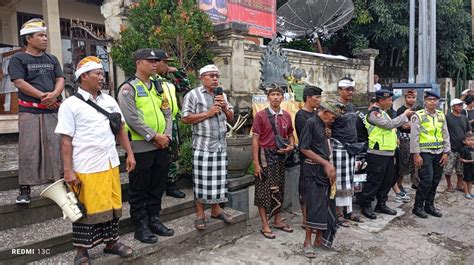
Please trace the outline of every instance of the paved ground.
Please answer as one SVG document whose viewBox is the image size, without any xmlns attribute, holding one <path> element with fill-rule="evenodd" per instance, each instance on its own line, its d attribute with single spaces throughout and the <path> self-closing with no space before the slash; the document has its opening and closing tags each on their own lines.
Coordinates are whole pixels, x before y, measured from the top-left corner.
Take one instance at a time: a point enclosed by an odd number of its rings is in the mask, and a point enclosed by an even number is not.
<svg viewBox="0 0 474 265">
<path fill-rule="evenodd" d="M 264 239 L 259 232 L 260 226 L 259 219 L 249 220 L 247 231 L 237 238 L 232 238 L 220 244 L 207 240 L 198 243 L 176 246 L 176 251 L 155 254 L 146 258 L 149 263 L 172 264 L 302 264 L 308 263 L 323 264 L 474 264 L 474 201 L 465 200 L 461 192 L 450 193 L 444 192 L 445 188 L 443 182 L 438 189 L 437 200 L 437 207 L 443 211 L 444 216 L 440 218 L 430 217 L 426 219 L 421 219 L 411 214 L 412 203 L 403 204 L 395 202 L 392 193 L 389 202 L 389 206 L 397 208 L 398 212 L 397 216 L 379 215 L 378 219 L 373 221 L 369 220 L 362 224 L 353 223 L 351 228 L 339 228 L 334 245 L 339 249 L 338 253 L 322 251 L 317 251 L 317 258 L 311 260 L 302 256 L 302 244 L 304 237 L 304 231 L 299 227 L 301 216 L 297 213 L 285 213 L 286 222 L 291 223 L 296 232 L 290 234 L 279 231 L 274 231 L 277 236 L 275 240 Z M 182 253 L 178 258 L 176 253 Z M 408 190 L 412 195 L 414 191 Z"/>
</svg>

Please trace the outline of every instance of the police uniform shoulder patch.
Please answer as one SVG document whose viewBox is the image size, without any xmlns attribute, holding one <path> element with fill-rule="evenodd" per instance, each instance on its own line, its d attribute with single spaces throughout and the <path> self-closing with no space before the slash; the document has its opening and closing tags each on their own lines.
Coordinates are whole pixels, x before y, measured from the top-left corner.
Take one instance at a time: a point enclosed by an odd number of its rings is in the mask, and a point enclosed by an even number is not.
<svg viewBox="0 0 474 265">
<path fill-rule="evenodd" d="M 126 96 L 130 93 L 131 89 L 129 86 L 123 86 L 122 89 L 122 95 L 125 96 Z"/>
</svg>

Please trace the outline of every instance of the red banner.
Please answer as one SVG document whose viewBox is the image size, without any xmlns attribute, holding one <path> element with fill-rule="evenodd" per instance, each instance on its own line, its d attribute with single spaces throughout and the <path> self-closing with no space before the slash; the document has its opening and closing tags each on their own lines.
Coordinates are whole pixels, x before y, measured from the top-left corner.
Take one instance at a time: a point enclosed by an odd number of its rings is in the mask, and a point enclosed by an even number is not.
<svg viewBox="0 0 474 265">
<path fill-rule="evenodd" d="M 272 38 L 276 33 L 276 0 L 199 0 L 199 5 L 200 9 L 207 13 L 215 25 L 216 24 L 232 22 L 236 22 L 248 25 L 250 34 L 268 38 Z"/>
</svg>

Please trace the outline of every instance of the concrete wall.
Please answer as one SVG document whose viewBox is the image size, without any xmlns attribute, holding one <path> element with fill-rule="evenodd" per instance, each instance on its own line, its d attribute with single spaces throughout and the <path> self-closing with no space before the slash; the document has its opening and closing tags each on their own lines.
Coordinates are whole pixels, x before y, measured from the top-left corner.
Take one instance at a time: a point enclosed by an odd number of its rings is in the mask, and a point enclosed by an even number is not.
<svg viewBox="0 0 474 265">
<path fill-rule="evenodd" d="M 230 96 L 231 103 L 241 107 L 250 107 L 251 103 L 251 95 L 263 92 L 259 89 L 260 79 L 260 62 L 265 51 L 266 46 L 259 46 L 244 40 L 244 32 L 234 31 L 231 27 L 223 31 L 217 33 L 218 39 L 217 44 L 211 48 L 215 55 L 214 62 L 219 68 L 221 72 L 221 76 L 220 81 L 223 88 Z M 324 91 L 323 95 L 331 97 L 337 95 L 337 82 L 343 77 L 347 76 L 353 78 L 356 82 L 356 97 L 355 101 L 365 105 L 368 92 L 374 92 L 373 85 L 371 87 L 369 81 L 373 79 L 373 72 L 370 76 L 370 69 L 371 61 L 376 57 L 366 53 L 357 59 L 338 56 L 330 56 L 314 53 L 283 49 L 288 58 L 292 68 L 300 68 L 305 70 L 308 76 L 307 81 L 322 88 Z"/>
</svg>

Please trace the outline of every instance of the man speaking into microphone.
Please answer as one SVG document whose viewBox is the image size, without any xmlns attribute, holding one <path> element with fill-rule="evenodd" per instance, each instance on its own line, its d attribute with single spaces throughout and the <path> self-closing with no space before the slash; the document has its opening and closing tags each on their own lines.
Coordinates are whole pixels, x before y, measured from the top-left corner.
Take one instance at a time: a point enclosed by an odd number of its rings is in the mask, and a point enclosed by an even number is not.
<svg viewBox="0 0 474 265">
<path fill-rule="evenodd" d="M 218 204 L 227 201 L 227 166 L 226 121 L 232 121 L 234 113 L 232 107 L 229 103 L 225 94 L 219 86 L 219 69 L 214 65 L 208 65 L 200 69 L 199 73 L 202 86 L 195 88 L 185 95 L 182 112 L 182 121 L 187 124 L 192 124 L 193 156 L 193 187 L 196 204 L 197 214 L 194 227 L 198 230 L 206 230 L 206 217 L 204 211 L 204 204 L 212 204 L 211 218 L 219 219 L 227 223 L 233 223 L 232 217 L 226 214 Z"/>
</svg>

